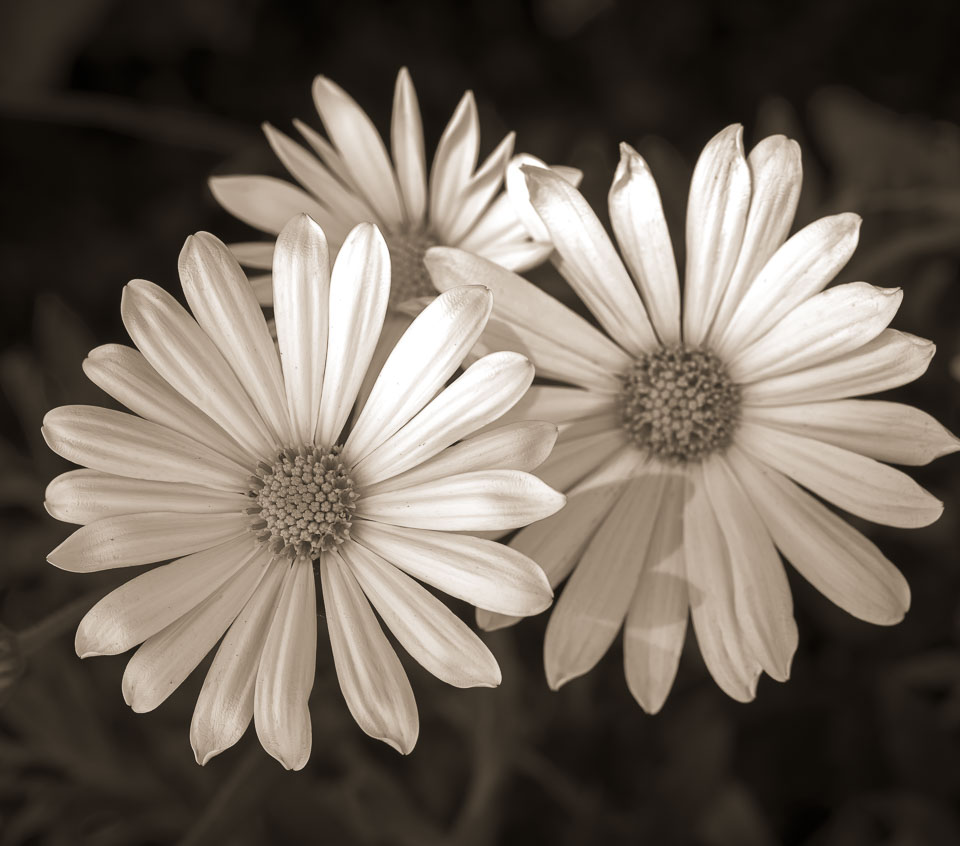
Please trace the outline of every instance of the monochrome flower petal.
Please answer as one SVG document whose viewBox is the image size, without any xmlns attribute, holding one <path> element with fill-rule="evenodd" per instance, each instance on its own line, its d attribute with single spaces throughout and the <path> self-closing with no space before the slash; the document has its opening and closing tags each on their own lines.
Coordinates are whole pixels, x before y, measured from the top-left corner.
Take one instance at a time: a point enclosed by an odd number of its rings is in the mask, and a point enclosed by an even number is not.
<svg viewBox="0 0 960 846">
<path fill-rule="evenodd" d="M 563 424 L 591 417 L 615 412 L 617 400 L 614 396 L 598 393 L 580 388 L 535 384 L 530 387 L 521 399 L 499 419 L 498 424 L 522 420 L 544 420 L 559 424 Z"/>
<path fill-rule="evenodd" d="M 476 166 L 479 152 L 479 120 L 475 101 L 472 91 L 466 91 L 441 136 L 431 167 L 430 178 L 430 205 L 433 215 L 439 221 L 450 219 L 455 212 L 454 206 L 466 186 L 471 174 Z"/>
<path fill-rule="evenodd" d="M 334 219 L 320 203 L 304 191 L 286 181 L 272 177 L 252 175 L 214 176 L 209 181 L 210 190 L 217 202 L 236 218 L 260 230 L 274 235 L 278 234 L 289 219 L 299 213 L 304 213 L 333 230 L 337 229 Z"/>
<path fill-rule="evenodd" d="M 391 124 L 391 146 L 399 184 L 408 220 L 413 225 L 418 225 L 424 220 L 427 204 L 427 188 L 426 165 L 422 121 L 416 92 L 408 70 L 404 67 L 399 72 L 396 81 Z"/>
<path fill-rule="evenodd" d="M 513 154 L 516 133 L 510 132 L 503 138 L 464 186 L 449 217 L 443 216 L 438 217 L 437 223 L 440 235 L 447 243 L 456 244 L 471 230 L 502 186 L 506 167 Z"/>
<path fill-rule="evenodd" d="M 620 423 L 613 415 L 583 419 L 565 427 L 558 444 L 549 457 L 537 470 L 537 475 L 549 485 L 559 490 L 566 490 L 584 478 L 629 443 Z"/>
<path fill-rule="evenodd" d="M 273 263 L 274 242 L 269 241 L 254 241 L 250 242 L 238 242 L 226 245 L 230 251 L 241 265 L 260 270 L 271 270 Z"/>
</svg>

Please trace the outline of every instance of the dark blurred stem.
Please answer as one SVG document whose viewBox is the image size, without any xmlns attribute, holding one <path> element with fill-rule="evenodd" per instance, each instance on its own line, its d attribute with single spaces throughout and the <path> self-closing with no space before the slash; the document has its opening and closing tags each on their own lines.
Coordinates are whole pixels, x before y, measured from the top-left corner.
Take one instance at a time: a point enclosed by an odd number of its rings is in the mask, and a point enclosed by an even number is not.
<svg viewBox="0 0 960 846">
<path fill-rule="evenodd" d="M 77 624 L 82 616 L 105 594 L 102 587 L 85 594 L 61 607 L 38 622 L 18 632 L 18 639 L 21 652 L 24 657 L 28 657 L 43 647 L 52 640 L 67 632 Z"/>
<path fill-rule="evenodd" d="M 205 844 L 229 842 L 226 836 L 228 832 L 220 830 L 225 817 L 229 816 L 231 825 L 239 824 L 240 816 L 235 809 L 231 810 L 231 805 L 257 773 L 260 766 L 275 763 L 264 760 L 267 756 L 259 743 L 251 743 L 250 747 L 218 791 L 210 800 L 201 814 L 178 842 L 176 846 L 205 846 Z M 249 810 L 250 804 L 249 800 L 242 805 Z M 264 791 L 258 791 L 258 795 L 263 795 Z"/>
</svg>

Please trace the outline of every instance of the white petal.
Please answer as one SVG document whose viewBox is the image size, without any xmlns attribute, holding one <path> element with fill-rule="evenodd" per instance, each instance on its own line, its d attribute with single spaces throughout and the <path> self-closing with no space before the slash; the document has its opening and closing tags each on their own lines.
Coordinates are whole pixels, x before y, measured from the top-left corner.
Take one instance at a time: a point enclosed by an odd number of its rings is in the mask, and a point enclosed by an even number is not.
<svg viewBox="0 0 960 846">
<path fill-rule="evenodd" d="M 329 327 L 325 368 L 315 442 L 327 446 L 335 443 L 348 417 L 374 352 L 383 325 L 389 299 L 390 281 L 389 253 L 382 236 L 374 225 L 362 223 L 351 232 L 337 256 L 331 275 L 329 301 Z"/>
<path fill-rule="evenodd" d="M 654 714 L 660 711 L 671 688 L 676 674 L 686 633 L 689 603 L 684 559 L 682 519 L 685 484 L 672 479 L 667 485 L 641 572 L 626 617 L 624 629 L 624 666 L 627 684 L 633 696 L 647 713 Z"/>
<path fill-rule="evenodd" d="M 616 399 L 608 394 L 601 394 L 577 388 L 548 385 L 532 385 L 516 405 L 500 418 L 496 425 L 521 420 L 545 420 L 558 424 L 562 424 L 615 411 L 616 407 Z"/>
<path fill-rule="evenodd" d="M 259 274 L 248 278 L 249 285 L 252 290 L 255 299 L 258 304 L 265 307 L 273 305 L 273 279 L 272 274 Z M 273 338 L 276 332 L 274 320 L 266 320 L 268 330 Z"/>
<path fill-rule="evenodd" d="M 80 658 L 121 653 L 146 640 L 193 609 L 239 571 L 259 549 L 259 543 L 248 533 L 241 537 L 187 556 L 142 574 L 110 592 L 92 607 L 82 619 L 76 632 L 75 649 Z"/>
<path fill-rule="evenodd" d="M 289 443 L 290 433 L 285 407 L 285 399 L 279 359 L 261 308 L 237 261 L 221 241 L 208 233 L 201 232 L 188 238 L 180 254 L 178 266 L 184 293 L 197 322 L 220 352 L 273 435 L 282 443 Z"/>
<path fill-rule="evenodd" d="M 228 248 L 240 264 L 246 267 L 262 270 L 271 270 L 273 262 L 274 241 L 254 241 L 252 242 L 239 242 L 228 244 Z"/>
<path fill-rule="evenodd" d="M 856 214 L 841 214 L 817 220 L 795 234 L 767 261 L 746 292 L 727 323 L 718 327 L 713 347 L 720 355 L 729 355 L 762 336 L 798 305 L 827 286 L 852 256 L 857 244 L 861 219 Z"/>
<path fill-rule="evenodd" d="M 430 219 L 434 226 L 451 218 L 456 211 L 455 206 L 477 163 L 480 131 L 476 105 L 472 92 L 466 91 L 439 140 L 431 167 L 430 178 Z"/>
<path fill-rule="evenodd" d="M 514 352 L 499 352 L 485 356 L 473 364 L 398 431 L 351 468 L 351 475 L 357 485 L 366 486 L 390 477 L 416 466 L 477 429 L 498 419 L 522 397 L 533 380 L 534 368 L 526 358 Z"/>
<path fill-rule="evenodd" d="M 317 427 L 325 365 L 329 319 L 330 279 L 329 253 L 325 236 L 319 226 L 307 216 L 300 215 L 289 222 L 278 237 L 273 268 L 274 292 L 274 307 L 286 405 L 294 435 L 300 444 L 310 444 Z"/>
<path fill-rule="evenodd" d="M 915 380 L 925 372 L 936 349 L 930 341 L 892 329 L 886 329 L 876 338 L 855 351 L 823 364 L 742 387 L 742 398 L 746 405 L 777 405 L 824 401 L 884 391 Z"/>
<path fill-rule="evenodd" d="M 268 567 L 262 580 L 227 632 L 206 675 L 191 721 L 190 738 L 197 762 L 202 765 L 236 743 L 246 730 L 253 716 L 254 708 L 254 690 L 263 646 L 276 609 L 285 568 L 276 563 Z"/>
<path fill-rule="evenodd" d="M 519 154 L 507 165 L 506 176 L 507 192 L 499 194 L 482 213 L 471 230 L 464 235 L 455 246 L 472 253 L 483 254 L 509 244 L 539 244 L 545 248 L 548 255 L 554 247 L 547 241 L 548 235 L 535 211 L 529 205 L 524 175 L 520 172 L 518 159 L 527 158 L 526 154 Z M 513 179 L 522 185 L 523 206 L 521 206 L 542 232 L 543 241 L 532 241 L 526 225 L 520 218 L 511 196 L 511 172 L 517 171 Z M 540 160 L 536 159 L 533 163 L 546 167 Z"/>
<path fill-rule="evenodd" d="M 381 137 L 369 117 L 345 91 L 327 78 L 318 75 L 314 81 L 312 90 L 314 102 L 328 135 L 337 149 L 349 174 L 379 218 L 389 228 L 395 228 L 404 221 L 404 212 L 395 174 Z"/>
<path fill-rule="evenodd" d="M 183 483 L 150 481 L 117 476 L 94 470 L 83 469 L 64 473 L 52 480 L 46 490 L 44 506 L 55 519 L 82 525 L 104 518 L 140 512 L 222 513 L 239 512 L 250 505 L 250 500 L 241 493 L 214 490 L 208 487 Z"/>
<path fill-rule="evenodd" d="M 778 472 L 737 450 L 734 454 L 736 471 L 747 488 L 776 544 L 783 554 L 803 576 L 830 600 L 857 618 L 879 625 L 890 625 L 901 621 L 910 604 L 910 590 L 903 576 L 873 543 L 835 514 Z"/>
<path fill-rule="evenodd" d="M 879 288 L 860 281 L 834 287 L 812 297 L 788 314 L 762 338 L 737 353 L 728 363 L 729 376 L 736 382 L 754 382 L 814 366 L 854 351 L 875 338 L 892 320 L 902 300 L 902 291 L 898 288 Z"/>
<path fill-rule="evenodd" d="M 512 470 L 531 471 L 540 465 L 550 453 L 558 435 L 557 427 L 551 423 L 535 421 L 522 421 L 475 434 L 444 450 L 431 459 L 395 476 L 365 487 L 364 494 L 369 496 L 440 479 L 451 475 L 481 470 Z"/>
<path fill-rule="evenodd" d="M 235 375 L 210 338 L 172 296 L 154 284 L 141 280 L 135 280 L 124 287 L 121 305 L 122 318 L 127 331 L 147 360 L 163 378 L 188 400 L 214 420 L 246 449 L 260 456 L 270 453 L 276 444 Z"/>
<path fill-rule="evenodd" d="M 600 431 L 580 436 L 577 431 L 578 423 L 563 432 L 561 441 L 549 458 L 537 471 L 536 475 L 553 488 L 563 491 L 575 485 L 629 444 L 623 430 L 619 426 L 607 427 Z"/>
<path fill-rule="evenodd" d="M 164 426 L 121 412 L 89 406 L 64 406 L 52 410 L 45 415 L 41 432 L 46 442 L 53 451 L 73 462 L 104 472 L 134 478 L 172 482 L 183 482 L 245 493 L 250 474 L 248 470 L 199 443 Z"/>
<path fill-rule="evenodd" d="M 344 446 L 344 454 L 351 463 L 359 461 L 396 432 L 424 407 L 453 373 L 480 336 L 492 308 L 492 297 L 489 291 L 479 286 L 470 286 L 443 293 L 423 310 L 397 344 L 384 365 L 364 408 Z"/>
<path fill-rule="evenodd" d="M 943 504 L 902 472 L 869 458 L 824 442 L 744 421 L 736 434 L 736 443 L 748 453 L 790 477 L 813 492 L 848 512 L 877 523 L 904 528 L 913 528 L 929 525 L 942 515 Z"/>
<path fill-rule="evenodd" d="M 404 66 L 398 74 L 395 87 L 391 128 L 391 144 L 394 162 L 404 204 L 410 225 L 416 227 L 422 223 L 426 210 L 427 195 L 426 168 L 422 122 L 416 92 L 408 70 Z"/>
<path fill-rule="evenodd" d="M 338 680 L 348 707 L 360 728 L 370 736 L 384 741 L 402 754 L 409 754 L 415 745 L 419 731 L 419 721 L 413 693 L 400 661 L 384 634 L 350 569 L 337 553 L 323 555 L 321 559 L 321 580 L 329 634 Z"/>
<path fill-rule="evenodd" d="M 457 249 L 436 247 L 427 252 L 425 264 L 438 290 L 445 291 L 466 284 L 482 284 L 493 292 L 493 320 L 504 324 L 514 342 L 509 347 L 495 346 L 490 336 L 492 326 L 488 326 L 484 342 L 495 349 L 513 349 L 528 356 L 540 375 L 590 387 L 597 385 L 610 394 L 620 390 L 619 376 L 631 363 L 630 357 L 584 319 L 552 297 L 520 277 L 486 260 Z"/>
<path fill-rule="evenodd" d="M 562 508 L 565 498 L 531 474 L 513 470 L 488 470 L 464 473 L 372 496 L 362 495 L 357 504 L 357 516 L 370 520 L 415 528 L 445 531 L 474 531 L 514 529 L 545 518 Z"/>
<path fill-rule="evenodd" d="M 311 722 L 308 701 L 315 677 L 317 629 L 316 596 L 312 560 L 299 556 L 285 575 L 274 615 L 263 646 L 254 691 L 254 718 L 257 735 L 265 750 L 289 770 L 301 770 L 309 760 L 312 744 Z"/>
<path fill-rule="evenodd" d="M 510 132 L 495 148 L 464 186 L 450 217 L 436 220 L 435 224 L 443 242 L 457 245 L 474 226 L 502 186 L 506 167 L 512 155 L 515 141 L 515 133 Z"/>
<path fill-rule="evenodd" d="M 189 514 L 162 512 L 147 512 L 105 518 L 81 527 L 48 554 L 47 560 L 59 568 L 73 572 L 88 572 L 146 564 L 177 557 L 210 548 L 250 532 L 249 522 L 242 514 Z"/>
<path fill-rule="evenodd" d="M 761 666 L 747 646 L 744 634 L 735 610 L 732 565 L 726 544 L 704 488 L 702 467 L 695 467 L 686 495 L 684 513 L 684 552 L 692 620 L 700 650 L 709 671 L 722 690 L 737 701 L 745 702 L 754 699 Z"/>
<path fill-rule="evenodd" d="M 929 414 L 909 405 L 882 401 L 856 400 L 839 400 L 829 402 L 767 407 L 748 407 L 744 409 L 745 419 L 777 427 L 798 435 L 826 442 L 880 461 L 906 465 L 924 465 L 937 458 L 960 450 L 960 441 Z"/>
<path fill-rule="evenodd" d="M 298 119 L 294 119 L 293 124 L 323 163 L 358 199 L 362 199 L 362 191 L 347 169 L 343 159 L 334 147 L 319 133 Z M 326 232 L 329 242 L 331 236 Z"/>
<path fill-rule="evenodd" d="M 383 326 L 356 398 L 350 417 L 351 421 L 355 421 L 362 411 L 385 362 L 401 337 L 411 324 L 413 319 L 423 307 L 419 307 L 415 313 L 408 314 L 394 309 L 388 309 L 383 322 Z M 407 301 L 401 307 L 417 301 Z"/>
<path fill-rule="evenodd" d="M 329 211 L 325 215 L 324 224 L 334 223 L 334 228 L 328 235 L 336 243 L 341 243 L 350 228 L 360 222 L 371 222 L 375 220 L 375 214 L 366 202 L 338 179 L 311 153 L 268 123 L 264 123 L 262 127 L 271 148 L 286 168 L 297 181 L 316 196 Z"/>
<path fill-rule="evenodd" d="M 763 139 L 750 152 L 747 161 L 751 176 L 752 193 L 740 253 L 715 319 L 711 336 L 715 337 L 729 321 L 744 295 L 763 267 L 785 240 L 793 221 L 801 190 L 802 176 L 801 152 L 798 143 L 779 134 Z"/>
<path fill-rule="evenodd" d="M 212 194 L 221 206 L 238 219 L 260 230 L 274 235 L 278 234 L 289 219 L 303 212 L 332 229 L 338 228 L 335 219 L 319 202 L 304 191 L 288 182 L 274 177 L 255 175 L 233 175 L 209 178 L 209 186 Z"/>
<path fill-rule="evenodd" d="M 487 244 L 473 251 L 477 254 L 508 270 L 519 273 L 537 266 L 546 261 L 553 251 L 553 244 L 534 242 L 526 239 L 522 239 L 493 244 Z M 465 248 L 462 241 L 455 246 Z"/>
<path fill-rule="evenodd" d="M 92 382 L 133 412 L 150 421 L 160 424 L 203 444 L 237 463 L 245 464 L 256 457 L 243 448 L 217 424 L 177 392 L 156 372 L 139 351 L 120 344 L 109 344 L 92 349 L 83 363 L 83 371 Z"/>
<path fill-rule="evenodd" d="M 404 649 L 437 678 L 456 687 L 496 687 L 501 681 L 500 670 L 494 657 L 480 639 L 457 617 L 432 594 L 391 564 L 358 544 L 346 543 L 340 547 L 340 554 L 350 567 L 367 597 Z"/>
<path fill-rule="evenodd" d="M 495 221 L 481 221 L 476 229 L 483 230 L 487 242 L 513 240 L 520 231 L 535 242 L 549 245 L 552 251 L 552 245 L 549 231 L 530 202 L 530 195 L 524 170 L 525 166 L 552 170 L 575 188 L 579 187 L 583 174 L 579 170 L 562 166 L 549 166 L 542 160 L 528 153 L 519 153 L 508 164 L 505 177 L 507 193 L 508 208 L 490 208 L 500 220 L 494 231 Z M 474 241 L 479 232 L 470 232 L 470 240 Z M 464 249 L 480 252 L 464 245 Z M 499 202 L 495 202 L 493 206 L 500 206 Z"/>
<path fill-rule="evenodd" d="M 646 556 L 669 474 L 656 466 L 646 465 L 627 485 L 589 543 L 556 604 L 547 627 L 544 644 L 544 666 L 549 686 L 555 690 L 569 681 L 590 671 L 606 652 L 621 628 L 635 591 Z"/>
<path fill-rule="evenodd" d="M 798 631 L 793 615 L 792 597 L 784 569 L 768 531 L 738 479 L 721 455 L 703 462 L 703 479 L 706 492 L 725 539 L 732 566 L 734 606 L 747 646 L 767 673 L 778 681 L 789 679 L 790 667 L 798 642 Z"/>
<path fill-rule="evenodd" d="M 548 607 L 552 599 L 552 592 L 540 567 L 525 555 L 499 543 L 466 535 L 407 528 L 358 520 L 351 529 L 353 539 L 417 579 L 435 587 L 451 596 L 494 611 L 522 616 L 536 614 Z"/>
<path fill-rule="evenodd" d="M 681 339 L 679 278 L 672 245 L 656 183 L 645 161 L 634 149 L 625 143 L 620 144 L 621 157 L 608 196 L 609 213 L 614 234 L 633 278 L 640 292 L 660 340 L 665 344 L 676 345 Z"/>
<path fill-rule="evenodd" d="M 553 171 L 525 166 L 530 201 L 548 230 L 556 249 L 553 259 L 558 268 L 602 326 L 618 344 L 632 354 L 637 355 L 659 344 L 637 291 L 606 233 L 593 211 L 577 190 Z"/>
<path fill-rule="evenodd" d="M 751 196 L 751 174 L 744 155 L 741 125 L 735 124 L 724 129 L 710 140 L 699 157 L 691 180 L 686 219 L 686 267 L 684 289 L 683 328 L 684 342 L 699 346 L 707 336 L 740 254 Z"/>
<path fill-rule="evenodd" d="M 138 714 L 154 710 L 174 692 L 219 640 L 255 590 L 273 556 L 262 549 L 250 562 L 195 608 L 147 640 L 134 654 L 127 664 L 122 681 L 122 693 L 127 704 Z"/>
</svg>

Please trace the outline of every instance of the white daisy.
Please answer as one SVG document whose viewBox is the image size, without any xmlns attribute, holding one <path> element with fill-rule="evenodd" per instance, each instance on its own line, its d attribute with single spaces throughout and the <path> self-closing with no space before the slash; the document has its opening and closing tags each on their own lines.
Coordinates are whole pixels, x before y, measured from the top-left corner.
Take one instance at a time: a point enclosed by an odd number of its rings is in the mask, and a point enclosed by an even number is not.
<svg viewBox="0 0 960 846">
<path fill-rule="evenodd" d="M 428 670 L 453 686 L 495 686 L 501 681 L 497 663 L 479 638 L 416 580 L 493 611 L 524 615 L 544 610 L 553 595 L 541 570 L 527 557 L 501 544 L 457 533 L 522 526 L 556 512 L 564 498 L 528 472 L 549 454 L 557 429 L 550 423 L 516 423 L 473 435 L 517 403 L 533 379 L 533 367 L 519 354 L 504 351 L 479 360 L 444 388 L 482 331 L 492 308 L 491 292 L 475 285 L 444 293 L 420 314 L 394 348 L 352 428 L 343 431 L 384 321 L 390 286 L 389 253 L 375 226 L 361 224 L 347 236 L 331 272 L 324 232 L 304 214 L 280 233 L 273 269 L 279 356 L 251 287 L 227 247 L 206 232 L 187 239 L 179 264 L 182 286 L 194 317 L 158 286 L 138 279 L 124 288 L 123 321 L 138 349 L 112 344 L 94 349 L 83 365 L 89 378 L 135 414 L 88 406 L 65 406 L 47 413 L 42 433 L 53 451 L 87 468 L 62 474 L 47 487 L 46 507 L 54 517 L 83 526 L 49 554 L 49 562 L 68 571 L 85 572 L 178 559 L 144 573 L 106 596 L 82 619 L 75 641 L 80 657 L 120 653 L 142 643 L 127 665 L 122 686 L 126 702 L 138 713 L 158 707 L 223 637 L 199 696 L 189 736 L 200 764 L 237 742 L 253 717 L 262 746 L 289 769 L 303 768 L 311 751 L 311 727 L 307 702 L 314 680 L 317 614 L 313 564 L 319 563 L 325 612 L 338 678 L 349 708 L 362 729 L 407 754 L 418 737 L 417 709 L 405 672 L 375 617 L 371 604 L 403 647 Z"/>
<path fill-rule="evenodd" d="M 423 253 L 432 245 L 453 245 L 480 255 L 514 271 L 529 269 L 545 260 L 553 248 L 548 242 L 533 240 L 518 216 L 511 193 L 524 182 L 518 168 L 524 163 L 544 164 L 526 153 L 512 158 L 515 136 L 511 131 L 497 146 L 478 169 L 480 132 L 477 108 L 472 92 L 466 91 L 438 143 L 428 180 L 422 126 L 417 96 L 406 67 L 397 74 L 391 129 L 392 163 L 383 140 L 368 116 L 346 92 L 323 75 L 315 78 L 312 91 L 315 104 L 330 141 L 299 120 L 293 123 L 313 152 L 267 123 L 263 126 L 269 145 L 302 189 L 273 177 L 246 175 L 213 177 L 209 185 L 217 201 L 235 217 L 274 236 L 292 215 L 304 211 L 320 223 L 332 248 L 337 249 L 348 232 L 359 222 L 376 222 L 386 238 L 393 268 L 391 306 L 416 297 L 437 294 L 423 266 Z M 247 242 L 230 246 L 241 262 L 250 268 L 271 269 L 273 242 Z M 263 305 L 272 302 L 269 275 L 251 279 Z M 579 182 L 580 171 L 563 167 L 556 169 L 575 184 Z M 501 191 L 509 165 L 508 192 Z"/>
<path fill-rule="evenodd" d="M 943 505 L 904 474 L 882 462 L 918 465 L 958 449 L 958 441 L 930 416 L 912 407 L 885 401 L 850 399 L 907 383 L 924 373 L 934 350 L 932 343 L 887 327 L 901 302 L 901 291 L 855 282 L 823 290 L 854 253 L 861 219 L 850 213 L 817 220 L 787 240 L 801 186 L 800 148 L 782 135 L 766 138 L 744 157 L 741 126 L 730 126 L 710 141 L 698 161 L 691 183 L 686 226 L 687 257 L 683 295 L 657 188 L 644 160 L 626 144 L 609 195 L 610 217 L 626 267 L 592 210 L 574 188 L 544 169 L 527 170 L 531 201 L 555 243 L 557 266 L 600 325 L 599 329 L 514 274 L 456 250 L 438 248 L 427 255 L 427 265 L 441 290 L 467 279 L 492 289 L 496 306 L 483 343 L 490 347 L 525 351 L 541 376 L 567 385 L 535 386 L 517 412 L 561 425 L 559 446 L 537 473 L 569 496 L 563 513 L 520 531 L 511 545 L 538 560 L 554 585 L 571 576 L 548 621 L 544 669 L 553 688 L 591 670 L 623 627 L 625 674 L 633 695 L 647 712 L 659 711 L 673 682 L 690 612 L 701 653 L 717 684 L 738 701 L 753 698 L 760 671 L 785 681 L 797 643 L 791 593 L 778 551 L 823 594 L 855 616 L 877 624 L 897 623 L 909 607 L 909 588 L 901 574 L 870 541 L 821 503 L 817 496 L 861 518 L 891 526 L 919 527 L 938 519 Z M 481 625 L 493 628 L 511 621 L 480 611 Z"/>
</svg>

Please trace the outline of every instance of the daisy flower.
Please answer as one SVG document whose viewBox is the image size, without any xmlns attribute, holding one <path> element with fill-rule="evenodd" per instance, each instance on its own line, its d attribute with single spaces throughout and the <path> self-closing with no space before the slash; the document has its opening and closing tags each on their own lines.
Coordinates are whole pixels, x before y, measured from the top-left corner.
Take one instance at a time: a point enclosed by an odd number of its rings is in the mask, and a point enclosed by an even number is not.
<svg viewBox="0 0 960 846">
<path fill-rule="evenodd" d="M 201 765 L 239 740 L 252 718 L 263 747 L 289 769 L 303 768 L 312 749 L 308 700 L 314 677 L 318 618 L 314 574 L 317 568 L 336 671 L 348 707 L 363 731 L 408 754 L 418 735 L 418 713 L 406 674 L 374 615 L 374 608 L 402 646 L 431 673 L 456 687 L 495 686 L 501 681 L 497 663 L 480 639 L 419 582 L 493 611 L 525 615 L 543 610 L 553 597 L 545 576 L 529 558 L 499 543 L 458 533 L 521 526 L 557 511 L 564 498 L 528 472 L 547 456 L 557 434 L 553 424 L 520 422 L 473 435 L 513 406 L 527 390 L 534 371 L 528 360 L 513 351 L 488 355 L 444 387 L 482 331 L 491 311 L 491 292 L 475 285 L 444 293 L 422 312 L 395 346 L 349 432 L 344 428 L 379 335 L 390 293 L 390 262 L 386 244 L 373 224 L 360 224 L 347 237 L 331 270 L 323 231 L 303 214 L 280 233 L 273 269 L 277 348 L 247 279 L 226 246 L 205 232 L 187 239 L 178 268 L 191 315 L 158 285 L 136 279 L 123 290 L 122 319 L 138 350 L 118 344 L 99 347 L 83 362 L 87 376 L 134 414 L 88 406 L 65 406 L 47 413 L 42 432 L 53 451 L 85 467 L 52 480 L 44 503 L 53 517 L 83 526 L 49 554 L 49 562 L 67 571 L 86 572 L 177 559 L 133 578 L 96 604 L 78 625 L 75 650 L 82 657 L 120 653 L 140 645 L 127 664 L 122 683 L 124 699 L 138 713 L 160 705 L 221 639 L 196 705 L 189 737 Z"/>
<path fill-rule="evenodd" d="M 375 222 L 385 236 L 392 263 L 391 307 L 406 300 L 437 293 L 423 265 L 424 252 L 433 245 L 449 245 L 473 252 L 512 270 L 526 270 L 544 261 L 553 248 L 548 242 L 534 240 L 519 219 L 511 192 L 522 188 L 521 164 L 544 164 L 526 153 L 513 157 L 515 134 L 509 133 L 478 168 L 480 128 L 473 92 L 466 91 L 439 140 L 428 178 L 419 105 L 409 72 L 404 67 L 397 76 L 391 126 L 391 157 L 371 119 L 344 90 L 321 75 L 313 81 L 313 99 L 330 141 L 300 121 L 293 121 L 310 150 L 266 122 L 263 127 L 267 140 L 280 161 L 301 187 L 267 176 L 245 175 L 214 177 L 209 182 L 214 197 L 230 214 L 270 235 L 276 235 L 291 216 L 304 211 L 320 223 L 332 248 L 337 249 L 346 235 L 359 222 Z M 272 265 L 273 242 L 250 242 L 231 245 L 234 253 L 247 267 L 269 270 Z M 263 305 L 272 302 L 269 275 L 251 279 Z M 579 183 L 580 171 L 563 167 L 556 169 L 573 182 Z M 505 176 L 510 192 L 503 191 Z"/>
<path fill-rule="evenodd" d="M 441 289 L 469 278 L 493 290 L 495 306 L 484 344 L 526 352 L 542 377 L 566 384 L 533 387 L 521 407 L 523 415 L 560 424 L 560 444 L 538 473 L 569 496 L 563 513 L 521 530 L 510 545 L 540 562 L 554 586 L 570 576 L 548 622 L 544 652 L 546 677 L 554 689 L 592 669 L 623 627 L 625 673 L 629 689 L 645 711 L 659 711 L 673 683 L 689 615 L 704 661 L 721 689 L 739 701 L 753 699 L 761 670 L 780 681 L 787 679 L 798 636 L 782 556 L 828 598 L 858 618 L 881 625 L 900 621 L 909 606 L 909 585 L 879 549 L 820 500 L 869 521 L 900 527 L 923 527 L 940 517 L 942 504 L 888 462 L 917 466 L 957 449 L 960 442 L 928 415 L 904 404 L 852 398 L 900 386 L 922 375 L 935 351 L 931 342 L 887 328 L 901 301 L 901 291 L 857 282 L 825 288 L 854 253 L 861 219 L 850 213 L 819 219 L 787 239 L 801 187 L 800 147 L 782 135 L 764 139 L 745 157 L 740 126 L 730 126 L 709 142 L 696 165 L 689 194 L 683 294 L 658 191 L 645 161 L 626 144 L 608 196 L 611 221 L 623 260 L 579 191 L 544 169 L 527 170 L 531 203 L 556 246 L 555 264 L 595 318 L 598 328 L 512 273 L 453 249 L 431 250 L 426 262 Z M 486 629 L 504 625 L 509 619 L 482 611 L 477 615 Z"/>
</svg>

